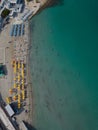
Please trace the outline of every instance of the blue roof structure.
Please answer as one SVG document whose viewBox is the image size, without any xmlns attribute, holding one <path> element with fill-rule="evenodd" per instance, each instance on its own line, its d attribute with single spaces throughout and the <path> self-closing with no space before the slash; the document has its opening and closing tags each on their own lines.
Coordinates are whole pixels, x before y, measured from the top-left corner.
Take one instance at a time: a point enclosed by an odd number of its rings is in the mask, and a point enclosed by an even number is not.
<svg viewBox="0 0 98 130">
<path fill-rule="evenodd" d="M 12 25 L 10 32 L 10 36 L 13 36 L 14 30 L 15 25 Z"/>
<path fill-rule="evenodd" d="M 22 24 L 21 27 L 21 35 L 24 35 L 24 24 Z"/>
<path fill-rule="evenodd" d="M 15 24 L 13 25 L 12 26 L 10 32 L 10 36 L 20 36 L 24 35 L 24 29 L 25 25 L 23 24 Z"/>
<path fill-rule="evenodd" d="M 16 24 L 14 28 L 14 32 L 13 36 L 16 36 L 17 34 L 16 30 L 17 32 L 17 26 Z"/>
<path fill-rule="evenodd" d="M 17 30 L 17 36 L 20 36 L 20 25 L 19 23 Z"/>
<path fill-rule="evenodd" d="M 22 0 L 17 0 L 17 4 L 21 4 L 22 2 Z"/>
<path fill-rule="evenodd" d="M 10 36 L 13 36 L 13 33 L 14 25 L 12 25 L 10 31 Z"/>
</svg>

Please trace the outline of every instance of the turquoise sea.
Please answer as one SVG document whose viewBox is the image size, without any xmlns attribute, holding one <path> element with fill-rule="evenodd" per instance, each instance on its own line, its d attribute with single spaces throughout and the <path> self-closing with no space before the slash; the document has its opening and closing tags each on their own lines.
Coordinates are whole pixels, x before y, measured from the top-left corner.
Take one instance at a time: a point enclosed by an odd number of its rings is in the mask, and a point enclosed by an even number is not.
<svg viewBox="0 0 98 130">
<path fill-rule="evenodd" d="M 33 125 L 37 130 L 98 130 L 98 0 L 65 0 L 63 5 L 48 8 L 43 11 L 39 14 L 32 18 L 31 23 L 31 37 L 32 41 L 31 45 L 32 45 L 30 57 L 31 65 L 30 64 L 31 70 L 33 89 L 33 100 L 32 98 L 34 104 Z"/>
</svg>

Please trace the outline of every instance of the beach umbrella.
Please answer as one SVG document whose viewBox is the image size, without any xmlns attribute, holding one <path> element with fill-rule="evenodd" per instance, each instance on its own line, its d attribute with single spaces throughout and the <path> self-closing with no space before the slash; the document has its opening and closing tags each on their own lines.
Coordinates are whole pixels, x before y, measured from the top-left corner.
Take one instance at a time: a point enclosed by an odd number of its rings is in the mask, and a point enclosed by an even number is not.
<svg viewBox="0 0 98 130">
<path fill-rule="evenodd" d="M 21 97 L 19 93 L 18 96 L 19 101 Z"/>
<path fill-rule="evenodd" d="M 16 79 L 16 77 L 14 77 L 14 82 Z"/>
<path fill-rule="evenodd" d="M 18 72 L 18 83 L 20 80 L 20 74 Z"/>
<path fill-rule="evenodd" d="M 14 102 L 16 99 L 17 101 L 17 96 L 16 95 L 14 96 L 13 97 Z"/>
<path fill-rule="evenodd" d="M 15 60 L 14 69 L 14 73 L 16 73 L 16 62 Z"/>
<path fill-rule="evenodd" d="M 20 104 L 20 100 L 18 96 L 18 101 Z"/>
<path fill-rule="evenodd" d="M 14 73 L 16 73 L 16 67 L 14 65 Z"/>
<path fill-rule="evenodd" d="M 24 69 L 24 64 L 22 62 L 22 69 Z"/>
<path fill-rule="evenodd" d="M 18 85 L 18 89 L 20 92 L 20 85 Z"/>
<path fill-rule="evenodd" d="M 25 97 L 25 93 L 23 89 L 22 91 L 22 98 L 24 101 Z"/>
<path fill-rule="evenodd" d="M 15 60 L 12 60 L 11 63 L 13 66 L 15 64 Z"/>
<path fill-rule="evenodd" d="M 6 101 L 8 105 L 10 103 L 8 97 L 6 97 Z"/>
<path fill-rule="evenodd" d="M 19 109 L 21 104 L 19 103 L 21 103 L 20 100 L 20 93 L 18 96 L 18 107 Z"/>
<path fill-rule="evenodd" d="M 12 94 L 13 92 L 13 90 L 11 89 L 9 89 L 9 93 Z"/>
<path fill-rule="evenodd" d="M 24 69 L 22 67 L 22 69 L 21 73 L 23 78 L 24 75 Z"/>
<path fill-rule="evenodd" d="M 14 83 L 14 88 L 16 88 L 16 83 Z"/>
<path fill-rule="evenodd" d="M 18 62 L 18 69 L 20 69 L 20 62 Z"/>
<path fill-rule="evenodd" d="M 6 97 L 6 101 L 8 105 L 10 102 L 10 101 L 9 97 Z"/>
<path fill-rule="evenodd" d="M 21 106 L 21 105 L 18 101 L 18 108 L 22 107 Z"/>
</svg>

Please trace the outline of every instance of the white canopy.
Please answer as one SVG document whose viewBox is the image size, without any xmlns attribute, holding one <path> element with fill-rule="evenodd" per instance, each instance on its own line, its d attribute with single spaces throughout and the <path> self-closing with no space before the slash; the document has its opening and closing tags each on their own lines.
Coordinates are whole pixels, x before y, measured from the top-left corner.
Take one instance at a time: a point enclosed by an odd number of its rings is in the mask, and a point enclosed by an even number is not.
<svg viewBox="0 0 98 130">
<path fill-rule="evenodd" d="M 5 108 L 8 113 L 10 117 L 14 115 L 15 114 L 13 110 L 9 104 L 5 106 Z"/>
<path fill-rule="evenodd" d="M 8 0 L 10 3 L 15 4 L 17 3 L 17 0 Z"/>
</svg>

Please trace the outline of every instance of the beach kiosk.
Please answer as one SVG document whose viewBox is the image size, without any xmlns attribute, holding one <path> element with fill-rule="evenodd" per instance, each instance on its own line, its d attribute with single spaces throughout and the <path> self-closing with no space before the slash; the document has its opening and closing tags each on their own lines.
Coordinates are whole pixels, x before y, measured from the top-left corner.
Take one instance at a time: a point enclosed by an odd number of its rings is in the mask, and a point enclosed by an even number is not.
<svg viewBox="0 0 98 130">
<path fill-rule="evenodd" d="M 5 108 L 10 117 L 12 117 L 15 113 L 10 105 L 11 104 L 9 104 L 5 106 Z"/>
</svg>

